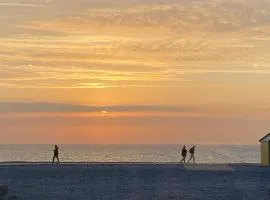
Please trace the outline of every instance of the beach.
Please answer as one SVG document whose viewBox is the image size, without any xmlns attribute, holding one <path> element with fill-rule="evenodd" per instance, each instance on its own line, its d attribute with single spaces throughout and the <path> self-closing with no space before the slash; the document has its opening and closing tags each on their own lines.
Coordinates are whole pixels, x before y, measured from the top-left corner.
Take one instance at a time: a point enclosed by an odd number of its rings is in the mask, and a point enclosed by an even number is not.
<svg viewBox="0 0 270 200">
<path fill-rule="evenodd" d="M 240 200 L 269 199 L 270 177 L 270 168 L 261 166 L 257 164 L 186 164 L 184 165 L 176 163 L 61 163 L 61 164 L 17 162 L 3 162 L 0 166 L 0 185 L 7 185 L 9 191 L 8 195 L 18 199 L 33 200 L 67 200 L 71 199 L 90 200 L 115 200 L 123 199 L 138 200 L 161 199 L 214 200 L 219 199 L 230 200 Z"/>
</svg>

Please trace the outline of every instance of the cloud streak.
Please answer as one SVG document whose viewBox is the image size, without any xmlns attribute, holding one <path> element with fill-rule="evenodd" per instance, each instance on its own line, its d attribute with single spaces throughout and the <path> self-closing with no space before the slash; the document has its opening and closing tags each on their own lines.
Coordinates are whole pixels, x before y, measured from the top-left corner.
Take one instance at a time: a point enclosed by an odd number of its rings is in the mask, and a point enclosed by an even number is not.
<svg viewBox="0 0 270 200">
<path fill-rule="evenodd" d="M 100 112 L 104 111 L 111 112 L 191 112 L 191 109 L 177 106 L 173 106 L 151 105 L 123 105 L 101 106 L 93 106 L 79 105 L 69 104 L 57 103 L 35 102 L 5 102 L 1 101 L 0 104 L 0 113 L 45 113 L 49 112 L 56 113 L 62 112 L 66 113 L 81 112 Z"/>
<path fill-rule="evenodd" d="M 38 4 L 24 3 L 17 3 L 13 2 L 15 3 L 9 2 L 0 2 L 0 7 L 20 7 L 25 8 L 23 7 L 30 8 L 36 8 L 45 7 L 49 7 L 49 5 L 42 4 Z"/>
<path fill-rule="evenodd" d="M 270 28 L 268 21 L 270 14 L 270 4 L 267 0 L 253 1 L 223 0 L 213 1 L 208 0 L 202 1 L 117 1 L 84 1 L 59 0 L 49 2 L 41 1 L 40 5 L 51 5 L 40 12 L 38 8 L 26 13 L 24 8 L 17 8 L 23 11 L 24 17 L 17 17 L 8 26 L 0 20 L 0 25 L 6 31 L 14 31 L 6 37 L 0 37 L 0 43 L 2 47 L 0 51 L 0 89 L 5 92 L 5 99 L 32 99 L 31 91 L 45 91 L 48 98 L 53 101 L 60 100 L 48 93 L 53 89 L 67 94 L 71 91 L 78 91 L 78 97 L 92 95 L 86 95 L 85 91 L 97 95 L 95 102 L 101 101 L 100 93 L 104 102 L 112 98 L 106 96 L 105 91 L 118 98 L 127 90 L 145 91 L 140 94 L 149 100 L 150 104 L 154 101 L 164 102 L 168 95 L 177 96 L 177 103 L 183 98 L 199 103 L 198 98 L 207 93 L 209 98 L 203 97 L 205 102 L 211 102 L 218 96 L 222 102 L 231 102 L 230 94 L 232 90 L 232 83 L 237 83 L 235 91 L 238 101 L 247 97 L 250 85 L 254 85 L 258 88 L 269 82 L 267 78 L 270 68 L 269 46 L 265 42 L 269 40 Z M 268 99 L 267 94 L 261 90 L 254 89 L 253 96 L 263 96 Z M 7 17 L 11 15 L 10 11 L 5 11 L 2 17 Z M 18 97 L 22 89 L 27 90 L 23 96 Z M 29 0 L 25 4 L 38 4 L 33 0 Z M 153 100 L 151 89 L 157 91 Z M 11 0 L 10 4 L 19 3 Z M 175 99 L 171 97 L 170 102 Z"/>
</svg>

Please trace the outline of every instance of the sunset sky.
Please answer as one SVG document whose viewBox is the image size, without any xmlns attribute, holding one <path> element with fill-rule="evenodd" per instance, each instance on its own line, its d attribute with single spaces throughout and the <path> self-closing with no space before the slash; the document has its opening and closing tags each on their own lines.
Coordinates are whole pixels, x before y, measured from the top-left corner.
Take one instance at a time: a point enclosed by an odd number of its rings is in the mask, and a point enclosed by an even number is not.
<svg viewBox="0 0 270 200">
<path fill-rule="evenodd" d="M 208 144 L 256 144 L 258 139 L 270 131 L 270 0 L 87 0 L 0 0 L 0 143 L 62 143 L 117 144 L 178 144 L 185 143 Z"/>
</svg>

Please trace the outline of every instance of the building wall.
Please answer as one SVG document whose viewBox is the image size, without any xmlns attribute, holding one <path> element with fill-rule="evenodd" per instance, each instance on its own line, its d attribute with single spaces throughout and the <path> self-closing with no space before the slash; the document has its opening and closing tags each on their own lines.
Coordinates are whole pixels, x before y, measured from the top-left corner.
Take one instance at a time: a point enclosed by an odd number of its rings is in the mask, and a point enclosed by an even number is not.
<svg viewBox="0 0 270 200">
<path fill-rule="evenodd" d="M 270 142 L 268 141 L 266 142 L 261 142 L 261 164 L 264 165 L 270 165 Z"/>
</svg>

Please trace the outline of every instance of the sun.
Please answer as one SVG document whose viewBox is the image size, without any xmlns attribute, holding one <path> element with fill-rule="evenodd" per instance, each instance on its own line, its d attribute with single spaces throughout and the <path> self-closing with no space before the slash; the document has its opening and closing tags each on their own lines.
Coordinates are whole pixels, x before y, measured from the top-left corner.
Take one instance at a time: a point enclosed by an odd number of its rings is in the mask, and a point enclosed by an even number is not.
<svg viewBox="0 0 270 200">
<path fill-rule="evenodd" d="M 104 110 L 100 112 L 104 115 L 108 113 L 106 112 L 108 111 Z"/>
</svg>

